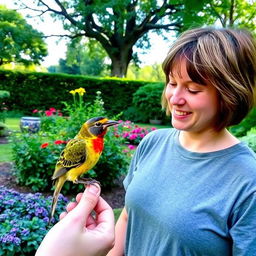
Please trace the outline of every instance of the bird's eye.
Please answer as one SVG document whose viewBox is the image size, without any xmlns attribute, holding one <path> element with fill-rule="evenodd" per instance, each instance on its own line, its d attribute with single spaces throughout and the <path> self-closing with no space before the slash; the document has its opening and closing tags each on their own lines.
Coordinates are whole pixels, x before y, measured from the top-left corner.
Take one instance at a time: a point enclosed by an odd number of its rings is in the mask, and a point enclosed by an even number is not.
<svg viewBox="0 0 256 256">
<path fill-rule="evenodd" d="M 102 125 L 100 124 L 102 123 L 99 122 L 95 123 L 95 127 L 96 125 L 98 127 Z"/>
</svg>

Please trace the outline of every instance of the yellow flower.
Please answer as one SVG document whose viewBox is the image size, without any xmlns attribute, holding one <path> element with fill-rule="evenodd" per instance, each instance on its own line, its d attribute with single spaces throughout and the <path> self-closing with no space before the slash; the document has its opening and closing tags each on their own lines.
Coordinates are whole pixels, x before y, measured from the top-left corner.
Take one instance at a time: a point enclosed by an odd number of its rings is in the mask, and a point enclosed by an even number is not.
<svg viewBox="0 0 256 256">
<path fill-rule="evenodd" d="M 78 89 L 76 89 L 76 91 L 79 95 L 83 96 L 84 94 L 85 93 L 86 93 L 85 89 L 81 87 Z"/>
<path fill-rule="evenodd" d="M 75 90 L 72 90 L 68 92 L 71 93 L 73 95 L 77 92 Z"/>
</svg>

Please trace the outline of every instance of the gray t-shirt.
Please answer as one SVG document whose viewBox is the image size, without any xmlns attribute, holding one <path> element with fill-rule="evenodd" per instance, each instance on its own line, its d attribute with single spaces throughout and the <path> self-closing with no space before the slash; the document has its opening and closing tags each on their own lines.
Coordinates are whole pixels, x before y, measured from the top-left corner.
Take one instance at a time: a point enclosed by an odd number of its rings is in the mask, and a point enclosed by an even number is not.
<svg viewBox="0 0 256 256">
<path fill-rule="evenodd" d="M 181 146 L 178 139 L 179 130 L 171 129 L 160 129 L 149 134 L 142 140 L 132 160 L 128 174 L 123 182 L 126 190 L 125 206 L 128 213 L 128 221 L 126 238 L 125 255 L 134 256 L 200 256 L 219 256 L 237 255 L 256 256 L 256 154 L 242 142 L 224 150 L 206 153 L 199 153 L 188 151 Z"/>
</svg>

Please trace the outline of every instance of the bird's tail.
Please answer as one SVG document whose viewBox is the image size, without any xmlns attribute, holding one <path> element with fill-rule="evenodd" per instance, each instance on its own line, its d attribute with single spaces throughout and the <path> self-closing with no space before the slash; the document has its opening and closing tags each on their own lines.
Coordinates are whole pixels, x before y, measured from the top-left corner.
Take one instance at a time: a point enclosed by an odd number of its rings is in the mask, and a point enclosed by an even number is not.
<svg viewBox="0 0 256 256">
<path fill-rule="evenodd" d="M 51 209 L 49 217 L 49 224 L 51 223 L 52 219 L 53 218 L 57 203 L 60 192 L 64 184 L 66 179 L 63 177 L 61 177 L 57 179 L 55 183 L 55 188 L 52 200 Z"/>
</svg>

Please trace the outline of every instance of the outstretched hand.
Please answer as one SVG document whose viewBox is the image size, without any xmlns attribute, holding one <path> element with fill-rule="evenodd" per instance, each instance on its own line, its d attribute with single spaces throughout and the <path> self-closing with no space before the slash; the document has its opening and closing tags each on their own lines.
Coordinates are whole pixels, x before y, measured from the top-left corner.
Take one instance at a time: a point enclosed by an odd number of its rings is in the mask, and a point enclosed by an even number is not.
<svg viewBox="0 0 256 256">
<path fill-rule="evenodd" d="M 109 250 L 114 246 L 114 217 L 112 209 L 102 197 L 100 197 L 100 188 L 97 184 L 88 186 L 84 192 L 77 195 L 76 202 L 72 202 L 67 205 L 67 212 L 60 214 L 60 221 L 52 227 L 43 240 L 35 256 L 91 256 L 106 255 Z M 93 210 L 95 214 L 91 214 Z"/>
</svg>

